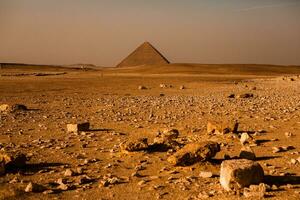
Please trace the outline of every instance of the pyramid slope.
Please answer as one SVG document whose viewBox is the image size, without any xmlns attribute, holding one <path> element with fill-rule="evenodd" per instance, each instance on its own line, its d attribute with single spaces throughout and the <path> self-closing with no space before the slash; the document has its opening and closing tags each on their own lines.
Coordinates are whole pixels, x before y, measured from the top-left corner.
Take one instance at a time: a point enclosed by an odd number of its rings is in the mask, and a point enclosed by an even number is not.
<svg viewBox="0 0 300 200">
<path fill-rule="evenodd" d="M 127 57 L 119 64 L 118 63 L 117 67 L 131 66 L 150 65 L 169 64 L 170 62 L 156 49 L 148 42 L 145 42 L 140 46 L 132 53 Z"/>
</svg>

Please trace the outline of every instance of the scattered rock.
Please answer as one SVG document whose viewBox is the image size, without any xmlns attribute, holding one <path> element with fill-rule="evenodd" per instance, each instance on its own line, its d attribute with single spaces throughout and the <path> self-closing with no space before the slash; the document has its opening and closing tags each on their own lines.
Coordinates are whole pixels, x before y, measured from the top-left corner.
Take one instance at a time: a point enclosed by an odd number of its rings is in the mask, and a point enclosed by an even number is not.
<svg viewBox="0 0 300 200">
<path fill-rule="evenodd" d="M 265 197 L 266 191 L 266 185 L 263 183 L 258 184 L 260 185 L 250 185 L 250 187 L 248 188 L 244 188 L 244 190 L 243 194 L 246 198 L 250 198 L 261 199 Z"/>
<path fill-rule="evenodd" d="M 229 96 L 228 94 L 228 98 L 235 98 L 235 94 L 230 94 Z"/>
<path fill-rule="evenodd" d="M 207 124 L 207 133 L 209 134 L 213 133 L 218 134 L 224 134 L 232 132 L 233 133 L 237 133 L 239 124 L 237 121 L 226 121 L 219 123 L 211 121 L 210 120 Z"/>
<path fill-rule="evenodd" d="M 257 163 L 256 162 L 245 159 L 239 159 L 237 160 L 229 160 L 223 161 L 221 165 L 220 176 L 220 182 L 223 188 L 227 191 L 229 191 L 233 189 L 237 189 L 247 187 L 253 184 L 258 184 L 262 182 L 264 177 L 264 172 L 262 167 Z"/>
<path fill-rule="evenodd" d="M 181 90 L 187 89 L 185 87 L 185 86 L 182 85 L 178 88 Z"/>
<path fill-rule="evenodd" d="M 203 142 L 199 143 L 191 143 L 184 146 L 184 147 L 168 158 L 168 162 L 172 163 L 171 164 L 183 166 L 187 165 L 191 165 L 197 162 L 205 161 L 210 159 L 216 155 L 216 153 L 220 151 L 220 146 L 218 143 L 214 142 Z"/>
<path fill-rule="evenodd" d="M 162 132 L 158 132 L 158 133 L 154 139 L 153 143 L 149 146 L 149 150 L 152 151 L 166 151 L 169 149 L 176 149 L 181 145 L 174 139 L 177 139 L 179 135 L 179 131 L 176 129 L 167 129 Z"/>
<path fill-rule="evenodd" d="M 167 85 L 165 84 L 160 84 L 160 88 L 167 88 Z"/>
<path fill-rule="evenodd" d="M 99 187 L 107 187 L 111 185 L 120 184 L 118 183 L 122 183 L 125 181 L 122 179 L 117 177 L 110 174 L 108 174 L 104 176 L 100 183 Z"/>
<path fill-rule="evenodd" d="M 300 162 L 296 159 L 291 159 L 290 163 L 291 161 L 291 164 L 295 165 Z"/>
<path fill-rule="evenodd" d="M 10 113 L 21 111 L 25 111 L 29 109 L 24 105 L 20 104 L 7 105 L 9 104 L 3 104 L 1 105 L 0 106 L 0 112 L 6 112 L 4 113 L 12 112 Z"/>
<path fill-rule="evenodd" d="M 236 97 L 238 98 L 251 98 L 255 96 L 251 93 L 243 93 L 245 94 L 241 94 Z"/>
<path fill-rule="evenodd" d="M 45 191 L 47 189 L 43 186 L 35 183 L 30 182 L 26 187 L 24 191 L 27 192 L 32 192 L 37 193 Z"/>
<path fill-rule="evenodd" d="M 147 150 L 148 146 L 149 147 L 148 143 L 148 139 L 146 138 L 139 138 L 141 139 L 134 140 L 130 140 L 125 142 L 120 145 L 120 149 L 123 151 L 127 151 L 131 152 L 136 151 L 140 151 Z"/>
<path fill-rule="evenodd" d="M 14 168 L 14 169 L 19 168 L 25 167 L 27 159 L 25 155 L 21 153 L 17 152 L 9 152 L 0 151 L 0 161 L 2 166 L 4 162 L 5 168 L 5 169 Z"/>
<path fill-rule="evenodd" d="M 285 136 L 288 138 L 295 136 L 290 132 L 285 132 Z"/>
<path fill-rule="evenodd" d="M 10 112 L 25 111 L 29 109 L 24 105 L 20 104 L 13 104 L 10 109 Z"/>
<path fill-rule="evenodd" d="M 78 133 L 80 131 L 88 131 L 90 127 L 90 123 L 88 122 L 84 122 L 86 123 L 72 124 L 67 124 L 67 132 L 70 133 Z"/>
<path fill-rule="evenodd" d="M 144 86 L 141 85 L 139 86 L 138 87 L 139 90 L 143 90 L 148 89 Z"/>
<path fill-rule="evenodd" d="M 272 150 L 273 153 L 278 153 L 283 151 L 282 147 L 272 147 L 273 152 Z"/>
<path fill-rule="evenodd" d="M 65 173 L 64 171 L 64 176 L 67 177 L 69 177 L 74 176 L 74 172 L 70 169 L 66 169 Z"/>
<path fill-rule="evenodd" d="M 8 112 L 10 107 L 8 104 L 4 104 L 0 105 L 0 112 Z"/>
</svg>

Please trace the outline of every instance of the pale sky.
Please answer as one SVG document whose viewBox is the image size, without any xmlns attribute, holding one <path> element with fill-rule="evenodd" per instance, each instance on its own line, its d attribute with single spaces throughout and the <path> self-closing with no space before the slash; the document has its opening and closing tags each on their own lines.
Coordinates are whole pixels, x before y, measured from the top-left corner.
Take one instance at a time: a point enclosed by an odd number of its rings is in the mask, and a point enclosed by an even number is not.
<svg viewBox="0 0 300 200">
<path fill-rule="evenodd" d="M 300 65 L 300 0 L 0 0 L 0 62 L 16 62 L 40 64 L 60 64 L 89 63 L 104 66 L 115 66 L 138 46 L 145 41 L 149 41 L 172 62 L 178 63 L 246 63 L 269 64 L 283 64 Z"/>
</svg>

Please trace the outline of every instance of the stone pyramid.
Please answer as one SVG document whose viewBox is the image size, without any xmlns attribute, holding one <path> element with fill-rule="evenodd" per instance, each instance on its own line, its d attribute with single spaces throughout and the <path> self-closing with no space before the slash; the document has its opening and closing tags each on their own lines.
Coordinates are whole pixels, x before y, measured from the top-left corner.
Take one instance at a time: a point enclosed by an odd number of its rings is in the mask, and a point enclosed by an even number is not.
<svg viewBox="0 0 300 200">
<path fill-rule="evenodd" d="M 131 66 L 150 65 L 165 64 L 169 64 L 170 62 L 156 49 L 148 42 L 145 42 L 140 46 L 133 52 L 127 57 L 119 64 L 118 63 L 117 67 Z"/>
</svg>

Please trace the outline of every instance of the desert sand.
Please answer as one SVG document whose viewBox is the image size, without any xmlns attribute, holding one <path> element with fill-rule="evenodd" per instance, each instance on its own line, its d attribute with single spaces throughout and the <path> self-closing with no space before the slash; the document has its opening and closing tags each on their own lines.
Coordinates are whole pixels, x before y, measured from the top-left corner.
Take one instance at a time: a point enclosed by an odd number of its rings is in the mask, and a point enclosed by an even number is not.
<svg viewBox="0 0 300 200">
<path fill-rule="evenodd" d="M 44 66 L 2 66 L 0 80 L 0 105 L 22 104 L 27 108 L 17 107 L 13 110 L 3 107 L 0 120 L 0 147 L 2 153 L 23 153 L 27 160 L 24 166 L 5 166 L 5 171 L 0 178 L 0 199 L 181 199 L 244 199 L 248 195 L 242 190 L 227 192 L 220 184 L 220 166 L 223 160 L 239 159 L 240 151 L 246 144 L 255 154 L 255 162 L 260 164 L 264 172 L 264 183 L 267 188 L 263 193 L 264 197 L 270 199 L 300 199 L 300 135 L 300 67 L 294 66 L 239 65 L 163 64 L 110 68 L 72 68 Z M 208 141 L 216 142 L 221 147 L 218 153 L 211 158 L 194 162 L 183 166 L 176 166 L 167 160 L 187 144 Z M 136 142 L 145 137 L 149 144 L 156 140 L 158 133 L 176 128 L 176 135 L 170 148 L 149 150 L 147 145 L 143 143 L 135 147 L 138 151 L 128 151 L 121 146 L 131 141 Z M 236 132 L 220 133 L 207 131 L 207 125 L 211 121 L 219 123 L 226 121 L 238 121 L 239 126 Z M 67 129 L 67 124 L 85 123 L 89 121 L 90 127 L 75 133 Z M 240 139 L 248 135 L 242 143 Z"/>
</svg>

